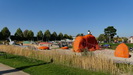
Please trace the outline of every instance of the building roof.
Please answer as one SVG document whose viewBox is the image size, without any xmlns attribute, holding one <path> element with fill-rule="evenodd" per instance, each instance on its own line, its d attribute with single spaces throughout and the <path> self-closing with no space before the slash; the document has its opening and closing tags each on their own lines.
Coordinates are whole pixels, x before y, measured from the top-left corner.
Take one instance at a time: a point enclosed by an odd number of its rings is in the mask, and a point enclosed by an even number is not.
<svg viewBox="0 0 133 75">
<path fill-rule="evenodd" d="M 130 36 L 130 38 L 133 38 L 133 36 Z"/>
</svg>

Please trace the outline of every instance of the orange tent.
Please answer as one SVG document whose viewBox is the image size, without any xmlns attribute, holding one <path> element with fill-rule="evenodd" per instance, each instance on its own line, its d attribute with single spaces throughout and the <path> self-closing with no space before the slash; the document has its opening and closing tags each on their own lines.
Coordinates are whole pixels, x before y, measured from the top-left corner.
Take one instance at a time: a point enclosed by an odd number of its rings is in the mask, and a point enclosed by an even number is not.
<svg viewBox="0 0 133 75">
<path fill-rule="evenodd" d="M 80 36 L 76 37 L 74 42 L 73 45 L 73 51 L 76 52 L 83 52 L 83 48 L 84 50 L 86 46 L 86 42 L 84 38 L 82 37 L 84 36 Z"/>
<path fill-rule="evenodd" d="M 73 51 L 78 52 L 83 52 L 85 48 L 89 50 L 87 51 L 94 51 L 98 49 L 99 49 L 99 47 L 97 41 L 93 35 L 89 34 L 88 35 L 82 36 L 80 36 L 76 37 L 76 38 L 73 44 Z"/>
<path fill-rule="evenodd" d="M 118 45 L 114 53 L 115 56 L 118 57 L 129 58 L 130 55 L 129 54 L 128 46 L 126 44 L 122 43 L 119 45 Z"/>
</svg>

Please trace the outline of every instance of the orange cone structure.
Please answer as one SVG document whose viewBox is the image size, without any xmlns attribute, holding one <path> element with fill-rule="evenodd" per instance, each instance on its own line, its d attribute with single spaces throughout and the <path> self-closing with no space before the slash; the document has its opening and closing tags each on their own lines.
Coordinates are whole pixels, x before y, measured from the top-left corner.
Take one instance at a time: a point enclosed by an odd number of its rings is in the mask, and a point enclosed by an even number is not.
<svg viewBox="0 0 133 75">
<path fill-rule="evenodd" d="M 119 45 L 118 45 L 116 49 L 114 54 L 116 57 L 129 58 L 129 53 L 128 46 L 126 44 L 122 43 Z"/>
<path fill-rule="evenodd" d="M 85 48 L 89 50 L 87 51 L 94 51 L 98 49 L 99 49 L 99 47 L 97 41 L 93 35 L 89 34 L 88 35 L 82 36 L 80 36 L 76 37 L 76 38 L 73 44 L 73 51 L 78 52 L 83 52 Z"/>
</svg>

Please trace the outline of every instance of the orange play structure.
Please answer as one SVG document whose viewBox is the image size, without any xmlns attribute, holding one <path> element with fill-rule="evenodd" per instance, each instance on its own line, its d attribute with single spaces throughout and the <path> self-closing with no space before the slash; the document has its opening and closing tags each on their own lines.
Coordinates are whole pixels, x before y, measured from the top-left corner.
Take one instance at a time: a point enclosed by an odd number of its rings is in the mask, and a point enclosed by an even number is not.
<svg viewBox="0 0 133 75">
<path fill-rule="evenodd" d="M 86 49 L 88 49 L 88 51 L 94 51 L 99 49 L 99 46 L 96 39 L 95 38 L 92 34 L 87 34 L 89 35 L 81 36 L 76 37 L 76 38 L 73 44 L 73 51 L 76 52 L 82 52 Z"/>
<path fill-rule="evenodd" d="M 61 47 L 61 49 L 68 49 L 68 47 Z"/>
<path fill-rule="evenodd" d="M 37 48 L 43 50 L 49 49 L 49 47 L 45 46 L 41 46 Z"/>
<path fill-rule="evenodd" d="M 126 44 L 122 43 L 119 45 L 118 45 L 114 53 L 114 54 L 116 57 L 129 58 L 130 54 L 129 53 L 128 46 Z"/>
</svg>

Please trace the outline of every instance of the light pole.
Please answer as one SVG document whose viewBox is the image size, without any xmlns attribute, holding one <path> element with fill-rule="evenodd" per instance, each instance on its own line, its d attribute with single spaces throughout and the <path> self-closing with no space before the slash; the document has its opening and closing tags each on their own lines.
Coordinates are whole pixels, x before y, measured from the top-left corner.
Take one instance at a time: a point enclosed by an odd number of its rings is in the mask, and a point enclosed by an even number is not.
<svg viewBox="0 0 133 75">
<path fill-rule="evenodd" d="M 111 35 L 109 35 L 109 44 L 111 41 Z"/>
<path fill-rule="evenodd" d="M 108 41 L 110 44 L 111 40 L 111 34 L 108 34 Z"/>
</svg>

